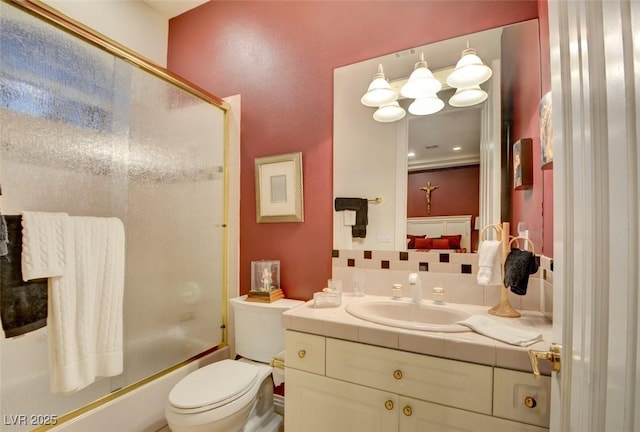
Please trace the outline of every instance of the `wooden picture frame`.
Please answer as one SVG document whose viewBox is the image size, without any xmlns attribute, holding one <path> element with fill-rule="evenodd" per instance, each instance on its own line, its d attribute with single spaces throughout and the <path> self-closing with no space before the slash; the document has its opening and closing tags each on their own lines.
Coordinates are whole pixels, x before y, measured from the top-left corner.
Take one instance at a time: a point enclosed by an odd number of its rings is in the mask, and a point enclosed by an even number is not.
<svg viewBox="0 0 640 432">
<path fill-rule="evenodd" d="M 551 93 L 549 90 L 541 99 L 539 105 L 540 133 L 541 165 L 541 169 L 545 170 L 548 169 L 552 169 L 553 165 L 553 153 L 552 130 L 552 116 Z"/>
<path fill-rule="evenodd" d="M 514 190 L 518 190 L 527 189 L 533 185 L 532 152 L 532 138 L 524 138 L 517 141 L 513 144 L 513 184 Z"/>
<path fill-rule="evenodd" d="M 300 222 L 304 222 L 302 167 L 302 152 L 297 152 L 259 158 L 255 158 L 256 204 L 256 223 Z"/>
</svg>

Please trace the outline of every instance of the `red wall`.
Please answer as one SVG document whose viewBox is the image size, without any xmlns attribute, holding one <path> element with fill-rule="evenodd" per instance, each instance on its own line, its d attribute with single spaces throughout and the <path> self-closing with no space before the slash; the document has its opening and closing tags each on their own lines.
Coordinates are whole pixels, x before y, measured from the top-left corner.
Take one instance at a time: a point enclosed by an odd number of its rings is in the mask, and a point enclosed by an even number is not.
<svg viewBox="0 0 640 432">
<path fill-rule="evenodd" d="M 479 165 L 461 167 L 412 172 L 408 173 L 407 200 L 407 217 L 467 215 L 479 216 Z M 439 187 L 431 193 L 431 213 L 427 214 L 426 195 L 420 188 L 424 186 L 429 182 L 434 186 Z"/>
<path fill-rule="evenodd" d="M 241 152 L 240 293 L 247 293 L 250 285 L 250 261 L 262 259 L 280 259 L 282 267 L 281 283 L 286 295 L 291 298 L 310 299 L 313 292 L 325 286 L 331 272 L 332 228 L 332 156 L 333 68 L 403 49 L 537 17 L 538 11 L 537 1 L 470 1 L 211 1 L 170 21 L 168 69 L 221 97 L 238 94 L 242 96 Z M 254 158 L 295 151 L 303 151 L 305 221 L 301 223 L 256 224 L 255 216 Z"/>
<path fill-rule="evenodd" d="M 503 73 L 502 88 L 503 100 L 511 102 L 506 108 L 510 113 L 511 125 L 507 151 L 511 150 L 513 143 L 523 138 L 533 138 L 533 186 L 523 190 L 511 190 L 511 235 L 517 235 L 517 224 L 524 221 L 527 225 L 530 239 L 534 242 L 536 252 L 553 257 L 553 229 L 552 225 L 553 203 L 553 193 L 552 170 L 541 170 L 540 147 L 539 103 L 543 94 L 550 89 L 549 64 L 548 25 L 544 21 L 540 26 L 545 28 L 545 33 L 541 32 L 540 37 L 519 28 L 509 28 L 503 34 L 503 46 L 502 69 Z M 509 55 L 505 53 L 518 53 L 518 55 Z M 541 43 L 545 38 L 547 43 Z M 541 71 L 533 74 L 532 71 Z"/>
</svg>

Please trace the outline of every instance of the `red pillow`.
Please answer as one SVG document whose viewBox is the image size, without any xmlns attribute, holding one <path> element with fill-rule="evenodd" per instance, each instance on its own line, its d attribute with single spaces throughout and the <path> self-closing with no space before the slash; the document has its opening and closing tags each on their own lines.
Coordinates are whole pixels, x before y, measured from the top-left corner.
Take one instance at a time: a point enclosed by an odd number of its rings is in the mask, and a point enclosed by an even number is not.
<svg viewBox="0 0 640 432">
<path fill-rule="evenodd" d="M 407 239 L 409 240 L 408 245 L 408 249 L 412 249 L 416 248 L 415 245 L 415 240 L 418 239 L 423 239 L 427 236 L 425 235 L 413 235 L 407 234 Z"/>
<path fill-rule="evenodd" d="M 443 239 L 447 239 L 449 240 L 449 244 L 451 249 L 460 249 L 461 247 L 461 239 L 462 235 L 460 234 L 458 235 L 442 235 L 441 238 Z"/>
<path fill-rule="evenodd" d="M 439 239 L 433 239 L 433 242 L 432 249 L 451 249 L 450 242 L 449 244 L 449 239 L 441 238 L 437 238 Z"/>
<path fill-rule="evenodd" d="M 416 238 L 415 241 L 415 249 L 430 249 L 433 247 L 432 244 L 433 239 L 431 238 Z"/>
</svg>

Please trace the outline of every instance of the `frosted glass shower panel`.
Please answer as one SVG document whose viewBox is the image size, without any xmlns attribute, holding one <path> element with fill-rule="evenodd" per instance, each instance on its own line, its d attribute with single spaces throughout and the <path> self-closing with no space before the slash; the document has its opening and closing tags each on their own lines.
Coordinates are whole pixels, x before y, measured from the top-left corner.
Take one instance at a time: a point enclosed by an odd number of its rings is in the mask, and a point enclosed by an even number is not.
<svg viewBox="0 0 640 432">
<path fill-rule="evenodd" d="M 223 144 L 224 118 L 221 112 L 212 114 L 211 107 L 167 83 L 157 80 L 151 81 L 140 71 L 133 71 L 131 83 L 131 117 L 129 159 L 129 254 L 140 265 L 127 274 L 133 289 L 130 316 L 136 316 L 136 324 L 128 328 L 128 380 L 141 379 L 144 373 L 136 374 L 152 361 L 164 368 L 222 342 L 220 326 L 222 322 L 222 229 L 224 210 Z M 146 355 L 150 341 L 163 348 L 162 354 Z M 163 296 L 155 295 L 159 290 L 168 294 Z M 145 309 L 133 309 L 143 303 Z"/>
<path fill-rule="evenodd" d="M 126 239 L 124 305 L 124 372 L 119 376 L 100 380 L 71 395 L 52 394 L 49 387 L 47 327 L 8 340 L 0 334 L 0 412 L 9 415 L 64 414 L 221 344 L 223 319 L 225 195 L 225 109 L 192 93 L 187 85 L 176 85 L 82 40 L 7 3 L 0 0 L 0 178 L 3 214 L 18 214 L 22 211 L 64 212 L 72 216 L 118 217 L 124 223 Z M 28 426 L 10 425 L 11 432 L 28 430 Z M 0 432 L 10 429 L 0 424 Z"/>
</svg>

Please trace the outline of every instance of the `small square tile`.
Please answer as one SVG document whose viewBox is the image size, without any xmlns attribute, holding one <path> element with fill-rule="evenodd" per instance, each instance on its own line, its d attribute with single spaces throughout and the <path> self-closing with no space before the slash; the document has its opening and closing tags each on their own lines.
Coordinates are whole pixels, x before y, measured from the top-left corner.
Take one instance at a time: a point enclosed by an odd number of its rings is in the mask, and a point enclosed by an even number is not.
<svg viewBox="0 0 640 432">
<path fill-rule="evenodd" d="M 390 262 L 387 260 L 383 260 L 382 259 L 380 268 L 385 269 L 389 269 L 390 267 Z"/>
<path fill-rule="evenodd" d="M 339 250 L 334 250 L 336 249 L 332 250 L 332 257 L 335 258 L 339 258 L 340 256 Z"/>
<path fill-rule="evenodd" d="M 351 258 L 350 257 L 347 261 L 347 266 L 350 267 L 355 267 L 355 259 Z"/>
<path fill-rule="evenodd" d="M 420 262 L 419 265 L 419 271 L 425 271 L 425 272 L 429 271 L 429 263 L 427 262 Z"/>
<path fill-rule="evenodd" d="M 408 261 L 409 257 L 409 256 L 408 252 L 399 252 L 399 260 L 404 261 Z"/>
<path fill-rule="evenodd" d="M 364 251 L 364 259 L 371 259 L 372 257 L 372 252 L 370 251 Z"/>
<path fill-rule="evenodd" d="M 444 263 L 449 263 L 450 261 L 450 257 L 448 253 L 440 253 L 439 256 L 439 262 Z"/>
<path fill-rule="evenodd" d="M 470 264 L 461 264 L 461 273 L 466 274 L 471 274 L 472 272 L 472 265 Z"/>
</svg>

